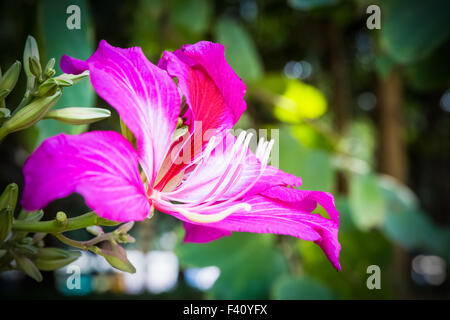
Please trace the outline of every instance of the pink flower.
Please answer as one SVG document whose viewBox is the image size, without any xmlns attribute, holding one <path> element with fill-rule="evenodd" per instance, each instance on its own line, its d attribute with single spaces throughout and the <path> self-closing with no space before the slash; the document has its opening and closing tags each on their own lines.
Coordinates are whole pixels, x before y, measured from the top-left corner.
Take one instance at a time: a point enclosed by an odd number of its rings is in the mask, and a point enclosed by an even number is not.
<svg viewBox="0 0 450 320">
<path fill-rule="evenodd" d="M 115 221 L 133 221 L 146 219 L 153 207 L 183 221 L 186 232 L 185 242 L 206 242 L 230 235 L 234 231 L 291 235 L 318 244 L 336 269 L 340 270 L 339 259 L 340 246 L 338 239 L 339 214 L 335 207 L 332 195 L 318 191 L 305 191 L 292 188 L 301 184 L 301 179 L 266 164 L 273 142 L 260 141 L 255 155 L 248 147 L 252 135 L 244 132 L 236 138 L 228 133 L 246 108 L 244 97 L 246 87 L 226 62 L 223 45 L 207 42 L 187 45 L 174 52 L 165 52 L 157 67 L 146 59 L 140 48 L 123 49 L 110 46 L 106 41 L 101 41 L 96 52 L 86 62 L 63 55 L 60 67 L 67 73 L 79 73 L 89 69 L 92 84 L 99 95 L 118 111 L 121 118 L 137 138 L 136 149 L 122 135 L 111 131 L 95 131 L 77 135 L 60 134 L 44 141 L 30 157 L 24 166 L 25 186 L 22 202 L 24 209 L 33 210 L 45 207 L 49 202 L 76 192 L 83 195 L 88 206 L 100 216 Z M 180 90 L 188 107 L 182 118 L 189 129 L 178 138 L 173 139 L 180 113 Z M 312 213 L 318 203 L 329 213 L 330 220 Z"/>
</svg>

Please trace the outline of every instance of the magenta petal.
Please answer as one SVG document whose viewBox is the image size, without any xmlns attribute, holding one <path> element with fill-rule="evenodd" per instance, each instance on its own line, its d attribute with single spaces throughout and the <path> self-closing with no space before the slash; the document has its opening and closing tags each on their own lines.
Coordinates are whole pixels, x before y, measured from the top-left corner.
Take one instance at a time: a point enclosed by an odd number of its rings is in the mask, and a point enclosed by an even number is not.
<svg viewBox="0 0 450 320">
<path fill-rule="evenodd" d="M 339 225 L 339 214 L 335 206 L 334 202 L 334 198 L 332 194 L 320 191 L 312 191 L 295 189 L 289 188 L 285 188 L 278 186 L 264 190 L 261 194 L 269 198 L 276 199 L 283 201 L 292 205 L 299 205 L 305 208 L 309 211 L 313 211 L 319 203 L 327 212 L 332 220 Z"/>
<path fill-rule="evenodd" d="M 192 45 L 187 45 L 174 52 L 165 52 L 159 63 L 160 67 L 166 70 L 173 77 L 178 78 L 178 85 L 186 100 L 188 109 L 184 116 L 192 134 L 191 138 L 180 151 L 180 155 L 189 153 L 192 159 L 202 150 L 201 146 L 207 142 L 212 135 L 225 133 L 235 125 L 246 108 L 244 97 L 246 89 L 245 85 L 228 64 L 225 58 L 225 48 L 220 44 L 203 41 Z M 156 188 L 162 189 L 165 183 L 177 174 L 185 165 L 186 161 L 171 167 L 166 176 Z M 198 140 L 201 148 L 196 147 Z"/>
<path fill-rule="evenodd" d="M 180 88 L 192 112 L 193 120 L 202 122 L 203 130 L 226 128 L 231 128 L 239 119 L 246 108 L 246 104 L 244 98 L 246 87 L 242 80 L 235 73 L 225 59 L 225 49 L 223 45 L 206 41 L 202 41 L 192 45 L 186 45 L 172 53 L 166 51 L 158 65 L 167 70 L 170 75 L 178 78 Z"/>
<path fill-rule="evenodd" d="M 65 73 L 72 74 L 79 74 L 87 70 L 88 70 L 88 63 L 85 61 L 81 60 L 65 55 L 64 54 L 61 58 L 60 63 L 61 70 Z"/>
<path fill-rule="evenodd" d="M 91 81 L 94 88 L 101 97 L 117 110 L 121 118 L 137 138 L 139 160 L 152 186 L 157 173 L 170 146 L 172 135 L 176 127 L 180 104 L 180 95 L 174 82 L 165 71 L 154 65 L 147 60 L 141 49 L 137 47 L 125 49 L 113 47 L 102 39 L 96 52 L 85 63 L 89 67 Z M 81 60 L 68 57 L 64 57 L 61 62 L 61 66 L 65 71 L 77 72 L 86 67 Z"/>
<path fill-rule="evenodd" d="M 231 231 L 214 228 L 203 225 L 195 224 L 184 222 L 183 225 L 186 233 L 184 238 L 184 242 L 203 243 L 209 242 L 218 239 L 222 237 L 231 235 Z"/>
<path fill-rule="evenodd" d="M 120 222 L 142 220 L 148 216 L 150 209 L 150 204 L 147 198 L 144 187 L 139 174 L 137 154 L 132 145 L 118 133 L 110 131 L 95 131 L 77 135 L 68 135 L 62 134 L 46 139 L 35 151 L 26 162 L 23 170 L 25 182 L 22 205 L 26 210 L 35 210 L 43 208 L 50 202 L 56 199 L 65 197 L 74 192 L 80 193 L 84 197 L 86 204 L 100 216 L 104 218 Z"/>
<path fill-rule="evenodd" d="M 270 233 L 294 236 L 309 241 L 313 241 L 321 247 L 327 257 L 336 269 L 340 271 L 339 256 L 341 246 L 338 240 L 338 224 L 334 221 L 310 212 L 311 208 L 310 204 L 303 202 L 285 202 L 278 200 L 269 198 L 259 195 L 254 195 L 236 202 L 232 202 L 221 208 L 217 208 L 203 211 L 204 214 L 214 214 L 238 204 L 245 202 L 251 206 L 251 211 L 240 210 L 233 213 L 224 219 L 218 222 L 202 224 L 190 221 L 176 211 L 176 204 L 169 211 L 167 207 L 162 210 L 181 220 L 207 228 L 208 227 L 230 232 L 235 231 L 241 232 L 264 233 Z M 210 236 L 206 233 L 205 240 Z M 195 207 L 191 210 L 195 213 Z M 201 238 L 200 234 L 195 237 Z M 220 234 L 215 232 L 217 236 Z"/>
</svg>

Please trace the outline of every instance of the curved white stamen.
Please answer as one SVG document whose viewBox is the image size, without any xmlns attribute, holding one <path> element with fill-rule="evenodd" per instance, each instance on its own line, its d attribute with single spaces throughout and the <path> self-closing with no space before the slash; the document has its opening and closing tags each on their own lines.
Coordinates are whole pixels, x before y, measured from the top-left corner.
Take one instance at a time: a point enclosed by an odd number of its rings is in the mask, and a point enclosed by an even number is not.
<svg viewBox="0 0 450 320">
<path fill-rule="evenodd" d="M 173 204 L 167 200 L 180 201 L 174 196 L 180 189 L 168 194 L 158 193 L 155 198 L 159 205 L 169 210 L 175 211 L 190 221 L 198 223 L 211 223 L 218 222 L 226 218 L 233 213 L 243 209 L 249 212 L 252 208 L 250 204 L 246 203 L 240 203 L 230 206 L 231 203 L 240 199 L 257 183 L 266 170 L 270 153 L 274 143 L 273 139 L 269 142 L 261 138 L 258 144 L 255 154 L 260 163 L 258 176 L 243 190 L 234 196 L 219 203 L 216 202 L 228 191 L 233 187 L 238 180 L 242 172 L 243 165 L 242 161 L 247 154 L 248 148 L 252 135 L 242 132 L 237 139 L 231 151 L 228 153 L 225 165 L 225 170 L 207 196 L 203 197 L 199 200 L 195 200 L 187 203 Z M 207 147 L 202 157 L 205 161 L 198 164 L 194 171 L 191 174 L 193 177 L 199 168 L 204 166 L 212 151 L 215 147 L 213 143 L 207 145 Z M 220 211 L 214 214 L 207 214 L 212 210 Z M 227 181 L 225 187 L 221 187 L 223 181 Z M 191 177 L 190 175 L 185 181 L 185 184 Z M 181 186 L 181 190 L 186 189 Z"/>
<path fill-rule="evenodd" d="M 189 175 L 185 182 L 189 180 L 190 177 L 194 177 L 203 160 L 204 163 L 209 158 L 212 151 L 216 147 L 215 142 L 216 139 L 214 135 L 213 137 L 211 137 L 207 145 L 201 155 L 194 159 L 190 164 L 186 166 L 183 170 L 185 172 L 190 168 L 193 166 L 197 165 L 193 171 Z M 166 194 L 170 194 L 173 192 L 169 192 Z"/>
<path fill-rule="evenodd" d="M 268 143 L 264 145 L 268 146 L 264 149 L 262 153 L 261 166 L 260 171 L 256 179 L 254 179 L 250 185 L 238 194 L 218 204 L 209 206 L 209 208 L 215 208 L 220 207 L 227 204 L 240 198 L 244 195 L 256 184 L 263 174 L 264 173 L 267 166 L 267 162 L 270 155 L 271 149 L 273 147 L 274 141 L 273 139 Z"/>
<path fill-rule="evenodd" d="M 227 167 L 224 173 L 219 179 L 216 184 L 208 194 L 200 200 L 196 201 L 201 204 L 197 206 L 202 207 L 209 205 L 214 202 L 218 199 L 230 189 L 236 180 L 240 176 L 242 164 L 241 164 L 244 157 L 246 156 L 251 139 L 254 135 L 252 133 L 248 133 L 243 144 L 243 146 L 240 152 L 239 157 L 235 164 L 229 162 Z M 230 176 L 230 178 L 226 185 L 220 191 L 216 193 L 216 192 L 228 176 Z M 208 200 L 207 202 L 203 203 L 206 200 Z M 213 194 L 214 196 L 210 198 Z"/>
<path fill-rule="evenodd" d="M 194 177 L 198 170 L 202 168 L 207 165 L 207 161 L 206 161 L 209 157 L 212 151 L 216 146 L 211 143 L 211 148 L 207 155 L 208 157 L 201 163 L 199 163 L 192 173 L 190 173 L 188 177 L 182 184 L 179 188 L 173 191 L 169 194 L 164 195 L 169 199 L 181 192 L 186 191 L 186 188 L 189 188 L 189 181 Z M 229 154 L 226 153 L 222 155 L 228 157 L 228 159 L 226 159 L 225 168 L 229 167 L 231 161 L 232 161 L 235 154 L 239 149 L 243 142 L 247 133 L 244 130 L 238 137 Z M 208 142 L 207 150 L 210 145 Z M 247 144 L 247 138 L 245 142 Z"/>
<path fill-rule="evenodd" d="M 258 160 L 262 149 L 264 145 L 264 141 L 265 141 L 264 137 L 261 137 L 260 141 L 258 143 L 257 150 L 256 148 L 255 155 L 257 159 L 258 157 Z"/>
<path fill-rule="evenodd" d="M 190 177 L 195 175 L 202 163 L 206 162 L 206 160 L 210 157 L 212 150 L 216 147 L 215 142 L 215 138 L 213 135 L 209 141 L 203 153 L 196 159 L 184 169 L 185 171 L 192 166 L 197 164 L 197 166 L 190 175 Z M 189 176 L 186 180 L 187 181 L 189 180 Z"/>
</svg>

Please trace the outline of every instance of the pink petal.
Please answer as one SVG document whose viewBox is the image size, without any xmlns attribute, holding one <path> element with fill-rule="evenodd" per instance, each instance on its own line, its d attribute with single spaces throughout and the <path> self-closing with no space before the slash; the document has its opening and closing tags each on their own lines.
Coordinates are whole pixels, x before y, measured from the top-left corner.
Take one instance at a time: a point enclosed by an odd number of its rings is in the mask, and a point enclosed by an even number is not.
<svg viewBox="0 0 450 320">
<path fill-rule="evenodd" d="M 334 202 L 334 198 L 332 194 L 320 191 L 311 191 L 288 188 L 277 186 L 272 188 L 269 188 L 261 192 L 261 194 L 269 198 L 282 201 L 289 203 L 293 205 L 300 205 L 305 208 L 309 208 L 308 211 L 313 211 L 317 206 L 319 204 L 326 210 L 332 220 L 339 226 L 339 213 L 336 208 Z"/>
<path fill-rule="evenodd" d="M 66 55 L 61 56 L 60 64 L 61 70 L 66 73 L 71 74 L 79 74 L 87 70 L 88 70 L 88 65 L 87 61 L 80 60 Z"/>
<path fill-rule="evenodd" d="M 132 145 L 118 133 L 110 131 L 95 131 L 77 135 L 68 135 L 62 134 L 46 139 L 35 151 L 26 162 L 23 170 L 25 182 L 22 204 L 26 210 L 35 210 L 43 208 L 50 202 L 56 199 L 65 197 L 74 192 L 79 193 L 84 196 L 87 205 L 101 217 L 120 222 L 127 221 L 142 220 L 148 216 L 150 205 L 142 182 L 139 174 L 137 154 Z"/>
<path fill-rule="evenodd" d="M 144 55 L 141 49 L 137 47 L 125 49 L 113 47 L 102 39 L 96 52 L 86 62 L 90 72 L 91 81 L 97 93 L 112 106 L 117 110 L 121 118 L 137 138 L 139 160 L 152 186 L 157 173 L 170 146 L 172 135 L 176 127 L 180 104 L 180 97 L 176 85 L 166 72 L 149 62 Z M 84 67 L 81 60 L 65 57 L 61 62 L 62 69 L 67 72 L 78 72 Z"/>
<path fill-rule="evenodd" d="M 186 45 L 172 53 L 166 51 L 159 63 L 160 67 L 166 69 L 170 75 L 177 78 L 179 86 L 186 99 L 188 105 L 192 112 L 193 120 L 202 122 L 202 126 L 205 131 L 209 129 L 231 128 L 239 119 L 246 108 L 246 104 L 244 98 L 246 87 L 243 82 L 230 67 L 225 58 L 225 48 L 221 44 L 204 41 L 191 45 Z"/>
<path fill-rule="evenodd" d="M 218 239 L 222 237 L 231 235 L 231 231 L 224 230 L 193 223 L 183 222 L 184 230 L 185 228 L 185 233 L 184 242 L 203 243 L 209 242 Z"/>
<path fill-rule="evenodd" d="M 187 45 L 172 53 L 166 51 L 159 63 L 160 67 L 165 69 L 172 76 L 178 78 L 178 85 L 185 98 L 189 109 L 183 117 L 190 126 L 191 138 L 179 152 L 183 154 L 188 153 L 192 159 L 203 150 L 202 146 L 208 141 L 211 136 L 231 129 L 246 109 L 244 98 L 246 87 L 242 80 L 235 73 L 226 61 L 224 47 L 220 44 L 204 41 L 191 45 Z M 160 183 L 157 189 L 162 189 L 166 183 L 178 173 L 190 161 L 184 161 L 171 167 L 168 171 L 167 175 Z M 197 147 L 198 140 L 201 148 Z"/>
<path fill-rule="evenodd" d="M 321 247 L 327 257 L 336 269 L 340 271 L 339 256 L 341 246 L 338 240 L 338 222 L 323 217 L 318 214 L 311 214 L 312 207 L 306 200 L 318 202 L 316 198 L 310 199 L 310 194 L 304 197 L 303 202 L 287 202 L 258 195 L 254 195 L 245 198 L 238 202 L 230 203 L 223 207 L 211 209 L 207 211 L 203 210 L 204 214 L 215 214 L 237 204 L 245 202 L 251 206 L 250 213 L 243 210 L 236 211 L 224 219 L 218 222 L 201 224 L 189 220 L 177 212 L 177 204 L 171 207 L 163 206 L 160 209 L 170 214 L 179 219 L 192 224 L 197 224 L 203 227 L 198 229 L 190 228 L 187 231 L 188 239 L 194 239 L 194 242 L 204 242 L 220 237 L 220 230 L 224 233 L 234 231 L 260 233 L 270 233 L 294 236 L 309 241 L 313 241 Z M 320 198 L 320 205 L 333 203 L 332 199 Z M 207 230 L 207 228 L 213 228 L 217 230 Z M 195 207 L 191 210 L 195 213 Z M 156 202 L 157 207 L 161 205 Z"/>
</svg>

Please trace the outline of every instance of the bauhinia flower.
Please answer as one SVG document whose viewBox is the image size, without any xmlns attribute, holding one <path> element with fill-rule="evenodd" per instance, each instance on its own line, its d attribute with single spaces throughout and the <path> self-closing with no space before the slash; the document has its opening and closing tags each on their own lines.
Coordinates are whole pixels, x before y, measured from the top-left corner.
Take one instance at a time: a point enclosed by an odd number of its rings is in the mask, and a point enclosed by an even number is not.
<svg viewBox="0 0 450 320">
<path fill-rule="evenodd" d="M 120 134 L 110 131 L 94 131 L 76 135 L 59 134 L 44 141 L 29 158 L 24 167 L 25 186 L 22 203 L 26 210 L 35 210 L 45 207 L 49 202 L 76 192 L 83 196 L 87 205 L 103 218 L 121 222 L 143 220 L 152 214 L 154 208 L 182 220 L 186 231 L 185 241 L 203 243 L 230 235 L 232 231 L 289 235 L 317 243 L 336 269 L 340 270 L 339 259 L 340 245 L 338 241 L 339 214 L 335 207 L 332 195 L 324 192 L 299 190 L 301 179 L 269 165 L 268 160 L 273 141 L 260 140 L 254 154 L 250 149 L 251 134 L 243 132 L 237 137 L 231 136 L 230 131 L 247 107 L 244 98 L 246 87 L 227 63 L 222 45 L 203 41 L 193 45 L 187 45 L 173 52 L 165 52 L 157 66 L 148 61 L 140 48 L 120 49 L 101 41 L 96 52 L 86 62 L 64 55 L 60 61 L 63 72 L 77 74 L 89 70 L 91 82 L 97 93 L 115 109 L 136 139 L 136 147 Z M 326 210 L 330 220 L 312 212 L 319 204 Z M 181 115 L 186 131 L 176 128 Z M 183 107 L 180 92 L 184 98 Z"/>
</svg>

